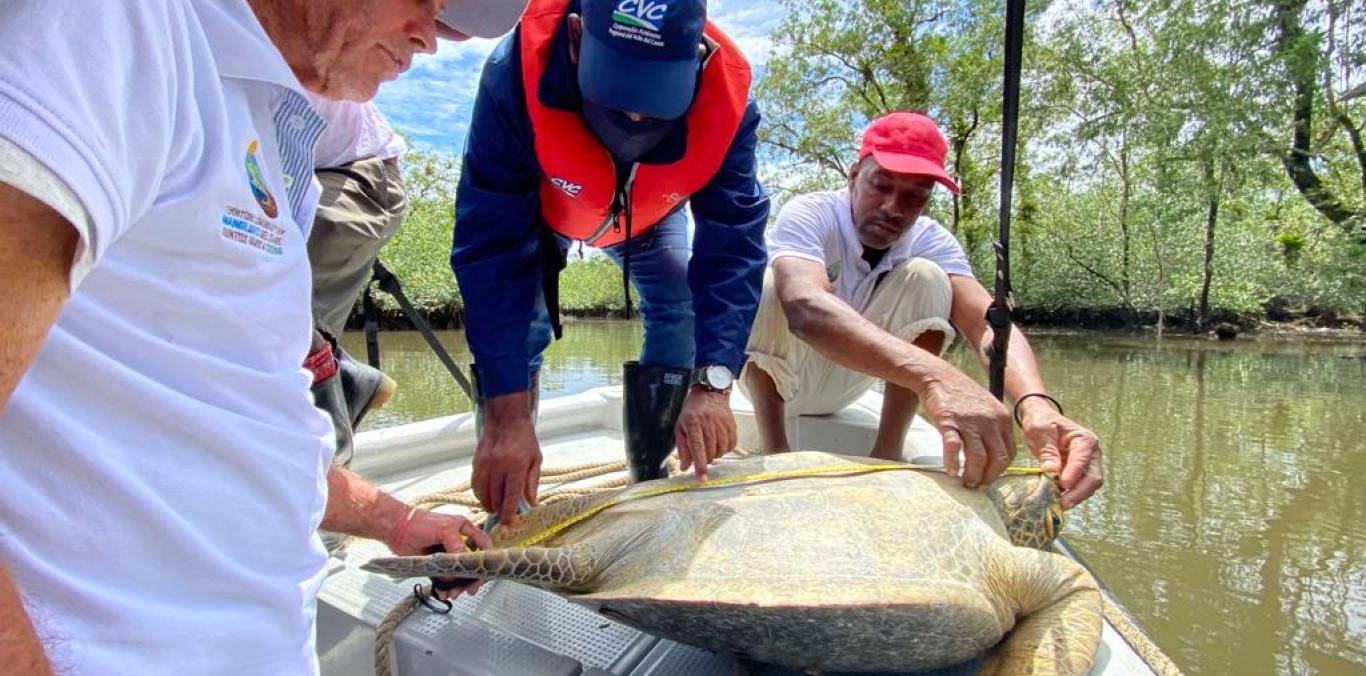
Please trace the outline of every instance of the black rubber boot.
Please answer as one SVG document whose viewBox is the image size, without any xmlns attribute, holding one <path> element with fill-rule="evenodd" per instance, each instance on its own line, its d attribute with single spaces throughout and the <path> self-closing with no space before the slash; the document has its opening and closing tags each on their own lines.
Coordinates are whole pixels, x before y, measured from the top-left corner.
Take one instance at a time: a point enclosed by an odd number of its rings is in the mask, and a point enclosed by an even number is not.
<svg viewBox="0 0 1366 676">
<path fill-rule="evenodd" d="M 314 405 L 328 414 L 332 421 L 336 443 L 336 450 L 332 465 L 346 468 L 354 455 L 353 434 L 350 412 L 343 394 L 341 372 L 337 363 L 335 347 L 316 333 L 313 348 L 304 366 L 315 375 L 311 389 Z"/>
<path fill-rule="evenodd" d="M 637 482 L 663 478 L 668 474 L 663 464 L 675 447 L 675 427 L 691 382 L 691 369 L 650 366 L 631 361 L 623 364 L 623 431 L 631 481 Z"/>
<path fill-rule="evenodd" d="M 357 361 L 332 341 L 337 358 L 342 392 L 349 412 L 352 429 L 357 429 L 366 414 L 383 406 L 393 395 L 397 388 L 397 383 L 383 372 L 367 364 Z"/>
<path fill-rule="evenodd" d="M 471 364 L 470 375 L 470 381 L 475 391 L 473 403 L 475 418 L 475 426 L 476 440 L 482 437 L 485 421 L 485 409 L 484 405 L 485 399 L 482 394 L 482 388 L 479 381 L 476 368 Z M 529 387 L 530 401 L 530 416 L 534 427 L 537 420 L 539 404 L 539 372 L 531 374 Z"/>
</svg>

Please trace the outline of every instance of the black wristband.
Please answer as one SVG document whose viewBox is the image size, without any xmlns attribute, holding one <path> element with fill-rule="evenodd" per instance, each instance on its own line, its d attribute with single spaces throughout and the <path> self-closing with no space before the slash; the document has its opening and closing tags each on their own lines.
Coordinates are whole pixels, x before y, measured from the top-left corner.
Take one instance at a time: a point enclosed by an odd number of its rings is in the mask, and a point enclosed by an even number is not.
<svg viewBox="0 0 1366 676">
<path fill-rule="evenodd" d="M 1056 399 L 1046 393 L 1038 392 L 1031 392 L 1023 395 L 1016 400 L 1013 406 L 1012 414 L 1016 425 L 1022 427 L 1021 413 L 1020 408 L 1021 403 L 1032 397 L 1037 397 L 1045 399 L 1053 404 L 1060 415 L 1065 415 L 1062 407 Z"/>
</svg>

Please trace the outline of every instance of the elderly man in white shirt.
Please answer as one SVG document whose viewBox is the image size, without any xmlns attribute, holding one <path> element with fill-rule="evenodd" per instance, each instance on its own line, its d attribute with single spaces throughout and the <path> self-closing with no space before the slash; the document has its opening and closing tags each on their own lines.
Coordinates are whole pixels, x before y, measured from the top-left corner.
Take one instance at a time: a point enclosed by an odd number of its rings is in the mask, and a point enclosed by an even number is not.
<svg viewBox="0 0 1366 676">
<path fill-rule="evenodd" d="M 363 101 L 409 65 L 415 53 L 435 51 L 437 36 L 496 35 L 511 28 L 525 3 L 514 0 L 125 0 L 93 12 L 90 3 L 6 0 L 0 15 L 0 292 L 8 299 L 10 320 L 0 324 L 0 649 L 0 672 L 30 674 L 62 673 L 310 674 L 319 670 L 314 648 L 316 595 L 326 567 L 318 526 L 385 541 L 394 552 L 415 554 L 433 545 L 459 550 L 464 536 L 484 545 L 488 540 L 465 519 L 416 510 L 331 464 L 332 427 L 309 400 L 310 375 L 299 367 L 310 347 L 310 277 L 306 243 L 317 200 L 312 147 L 323 127 L 304 92 Z"/>
<path fill-rule="evenodd" d="M 938 356 L 953 338 L 955 325 L 980 356 L 991 337 L 983 316 L 992 298 L 973 275 L 964 251 L 950 232 L 921 214 L 937 184 L 957 193 L 958 187 L 944 169 L 947 146 L 934 121 L 920 113 L 895 112 L 876 119 L 865 132 L 857 162 L 850 168 L 848 189 L 799 196 L 783 207 L 769 241 L 770 267 L 747 351 L 750 360 L 739 384 L 753 403 L 764 449 L 771 452 L 789 451 L 784 422 L 788 416 L 831 413 L 853 402 L 879 378 L 886 384 L 879 430 L 871 455 L 900 461 L 907 426 L 920 402 L 944 438 L 943 455 L 946 470 L 970 487 L 989 484 L 1005 470 L 1016 454 L 1010 413 L 981 386 Z M 1099 444 L 1094 433 L 1062 415 L 1061 405 L 1047 392 L 1023 332 L 1012 331 L 1005 385 L 1028 445 L 1046 472 L 1058 474 L 1065 508 L 1076 505 L 1100 487 L 1103 479 Z"/>
</svg>

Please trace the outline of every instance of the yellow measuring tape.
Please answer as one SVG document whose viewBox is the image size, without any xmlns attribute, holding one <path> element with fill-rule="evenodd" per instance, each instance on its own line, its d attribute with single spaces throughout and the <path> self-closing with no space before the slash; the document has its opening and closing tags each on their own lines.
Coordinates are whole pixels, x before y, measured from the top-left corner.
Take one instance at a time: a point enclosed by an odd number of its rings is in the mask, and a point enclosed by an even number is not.
<svg viewBox="0 0 1366 676">
<path fill-rule="evenodd" d="M 942 467 L 923 466 L 902 464 L 852 464 L 839 466 L 765 472 L 749 475 L 708 480 L 700 483 L 692 482 L 662 486 L 620 496 L 604 501 L 585 511 L 561 521 L 519 542 L 515 546 L 521 548 L 534 546 L 599 513 L 624 502 L 667 494 L 730 485 L 796 478 L 889 471 L 943 471 Z M 1007 467 L 1005 475 L 1042 475 L 1042 470 L 1035 467 Z"/>
</svg>

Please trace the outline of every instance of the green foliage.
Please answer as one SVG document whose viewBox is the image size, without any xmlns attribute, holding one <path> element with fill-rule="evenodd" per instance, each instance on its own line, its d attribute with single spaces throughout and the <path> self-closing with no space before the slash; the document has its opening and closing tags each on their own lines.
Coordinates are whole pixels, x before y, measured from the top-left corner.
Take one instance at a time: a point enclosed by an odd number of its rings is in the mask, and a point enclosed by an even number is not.
<svg viewBox="0 0 1366 676">
<path fill-rule="evenodd" d="M 624 313 L 625 303 L 622 272 L 618 266 L 605 256 L 597 255 L 578 260 L 576 254 L 571 254 L 571 260 L 561 275 L 560 284 L 561 307 L 564 312 L 581 314 Z M 633 308 L 640 301 L 632 289 Z"/>
<path fill-rule="evenodd" d="M 407 210 L 402 228 L 381 252 L 380 257 L 403 283 L 405 292 L 414 305 L 430 312 L 458 312 L 462 306 L 449 264 L 449 254 L 453 228 L 455 186 L 458 179 L 458 160 L 454 157 L 421 150 L 411 150 L 403 156 L 403 171 L 407 202 Z M 379 293 L 375 295 L 381 308 L 390 311 L 398 311 L 397 303 L 385 294 Z"/>
<path fill-rule="evenodd" d="M 1323 222 L 1321 218 L 1306 207 L 1302 207 L 1298 213 L 1288 216 L 1284 231 L 1275 237 L 1275 244 L 1269 247 L 1269 261 L 1264 270 L 1264 282 L 1277 298 L 1292 307 L 1332 311 L 1345 315 L 1366 316 L 1366 248 L 1354 242 L 1348 233 Z M 1294 250 L 1293 260 L 1288 252 Z"/>
<path fill-rule="evenodd" d="M 1294 230 L 1286 230 L 1277 234 L 1274 239 L 1281 248 L 1281 253 L 1287 267 L 1294 267 L 1299 260 L 1301 254 L 1308 242 L 1304 233 Z"/>
</svg>

